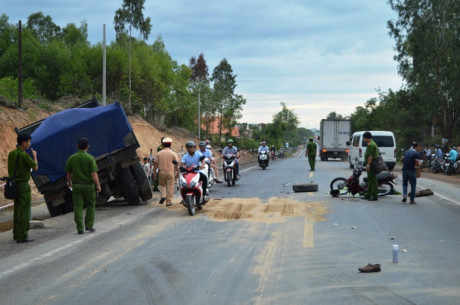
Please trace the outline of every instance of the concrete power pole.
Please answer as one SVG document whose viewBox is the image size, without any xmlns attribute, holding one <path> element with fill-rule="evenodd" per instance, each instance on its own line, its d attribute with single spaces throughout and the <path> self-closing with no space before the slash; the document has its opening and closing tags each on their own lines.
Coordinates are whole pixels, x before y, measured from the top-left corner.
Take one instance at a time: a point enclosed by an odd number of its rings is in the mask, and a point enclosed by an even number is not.
<svg viewBox="0 0 460 305">
<path fill-rule="evenodd" d="M 103 28 L 103 71 L 102 90 L 102 105 L 105 106 L 106 104 L 106 28 L 104 23 Z"/>
</svg>

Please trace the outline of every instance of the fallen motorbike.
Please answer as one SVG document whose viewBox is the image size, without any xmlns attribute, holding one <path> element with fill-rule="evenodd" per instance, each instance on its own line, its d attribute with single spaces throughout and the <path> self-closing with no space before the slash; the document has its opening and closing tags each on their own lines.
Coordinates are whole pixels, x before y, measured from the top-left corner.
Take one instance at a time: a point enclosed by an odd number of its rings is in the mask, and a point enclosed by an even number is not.
<svg viewBox="0 0 460 305">
<path fill-rule="evenodd" d="M 351 193 L 353 195 L 358 194 L 364 196 L 368 188 L 367 181 L 367 177 L 363 178 L 363 182 L 360 182 L 360 177 L 364 168 L 362 165 L 356 165 L 351 176 L 348 179 L 341 177 L 333 179 L 330 184 L 330 194 L 334 197 Z M 398 177 L 395 173 L 391 172 L 382 172 L 377 174 L 378 188 L 378 195 L 383 196 L 391 193 L 395 190 L 393 184 L 397 184 L 393 181 Z"/>
<path fill-rule="evenodd" d="M 200 210 L 202 209 L 202 205 L 206 203 L 203 192 L 202 186 L 202 182 L 199 181 L 200 177 L 200 172 L 195 172 L 201 168 L 192 164 L 188 165 L 185 165 L 180 168 L 180 175 L 179 179 L 180 189 L 180 193 L 183 200 L 182 203 L 188 210 L 190 216 L 194 216 L 196 208 Z"/>
<path fill-rule="evenodd" d="M 235 185 L 235 184 L 238 179 L 236 172 L 237 156 L 234 154 L 227 154 L 223 155 L 224 162 L 223 163 L 223 168 L 224 178 L 227 183 L 228 186 Z"/>
<path fill-rule="evenodd" d="M 264 171 L 267 166 L 268 168 L 268 155 L 266 151 L 261 151 L 259 154 L 259 165 Z"/>
</svg>

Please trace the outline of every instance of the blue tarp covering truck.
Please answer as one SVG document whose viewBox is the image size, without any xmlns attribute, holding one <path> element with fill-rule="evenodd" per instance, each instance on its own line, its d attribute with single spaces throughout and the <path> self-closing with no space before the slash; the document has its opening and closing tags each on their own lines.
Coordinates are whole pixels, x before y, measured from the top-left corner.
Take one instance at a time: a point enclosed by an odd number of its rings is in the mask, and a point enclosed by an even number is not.
<svg viewBox="0 0 460 305">
<path fill-rule="evenodd" d="M 32 178 L 38 189 L 43 195 L 49 211 L 52 217 L 73 211 L 72 197 L 71 192 L 66 185 L 66 175 L 64 168 L 68 157 L 77 151 L 77 143 L 80 138 L 88 138 L 90 145 L 88 152 L 95 157 L 102 189 L 97 199 L 97 204 L 105 204 L 110 197 L 118 198 L 122 197 L 130 204 L 139 204 L 141 200 L 146 201 L 152 198 L 152 192 L 151 188 L 135 150 L 140 146 L 129 122 L 120 104 L 116 103 L 106 106 L 99 106 L 95 98 L 76 107 L 67 109 L 52 115 L 45 119 L 16 130 L 32 134 L 32 146 L 38 153 L 39 170 L 32 173 Z"/>
</svg>

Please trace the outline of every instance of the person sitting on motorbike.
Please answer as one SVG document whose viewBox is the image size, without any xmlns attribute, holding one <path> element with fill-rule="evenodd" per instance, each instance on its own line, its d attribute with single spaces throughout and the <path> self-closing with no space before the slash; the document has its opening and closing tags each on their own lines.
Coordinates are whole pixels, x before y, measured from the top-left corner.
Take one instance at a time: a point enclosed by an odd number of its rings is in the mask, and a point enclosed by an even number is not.
<svg viewBox="0 0 460 305">
<path fill-rule="evenodd" d="M 222 152 L 223 155 L 230 154 L 236 155 L 236 163 L 235 168 L 237 176 L 238 178 L 239 176 L 239 164 L 238 160 L 240 156 L 239 152 L 236 146 L 233 146 L 234 141 L 232 139 L 228 139 L 227 144 L 227 145 Z"/>
<path fill-rule="evenodd" d="M 443 155 L 442 151 L 440 147 L 440 145 L 436 145 L 436 151 L 435 156 L 438 160 L 442 160 L 443 159 Z"/>
<path fill-rule="evenodd" d="M 211 145 L 209 144 L 211 144 L 210 140 L 206 139 L 208 140 L 205 140 L 206 148 L 209 150 L 211 150 Z"/>
<path fill-rule="evenodd" d="M 184 155 L 181 160 L 180 166 L 188 165 L 192 164 L 196 166 L 199 166 L 201 170 L 203 168 L 202 163 L 199 158 L 203 157 L 201 153 L 196 151 L 196 145 L 194 141 L 187 141 L 186 146 L 187 154 Z M 200 177 L 199 181 L 202 181 L 203 196 L 205 203 L 209 200 L 206 195 L 207 185 L 208 183 L 206 175 L 202 173 L 198 169 L 194 172 L 199 173 Z"/>
<path fill-rule="evenodd" d="M 269 163 L 268 151 L 269 149 L 267 145 L 266 147 L 266 143 L 267 142 L 263 141 L 262 140 L 261 145 L 258 149 L 258 161 L 260 164 L 260 153 L 262 152 L 266 152 L 267 154 L 267 166 Z"/>
<path fill-rule="evenodd" d="M 455 147 L 451 146 L 450 145 L 449 156 L 449 160 L 453 162 L 454 164 L 457 160 L 458 154 L 458 152 Z"/>
<path fill-rule="evenodd" d="M 212 155 L 212 153 L 208 148 L 207 150 L 206 143 L 203 141 L 202 140 L 199 144 L 199 148 L 200 148 L 199 152 L 206 158 L 208 158 L 211 164 L 210 165 L 213 170 L 216 177 L 215 181 L 217 182 L 215 183 L 222 183 L 222 182 L 219 178 L 218 169 L 216 165 L 216 163 Z"/>
</svg>

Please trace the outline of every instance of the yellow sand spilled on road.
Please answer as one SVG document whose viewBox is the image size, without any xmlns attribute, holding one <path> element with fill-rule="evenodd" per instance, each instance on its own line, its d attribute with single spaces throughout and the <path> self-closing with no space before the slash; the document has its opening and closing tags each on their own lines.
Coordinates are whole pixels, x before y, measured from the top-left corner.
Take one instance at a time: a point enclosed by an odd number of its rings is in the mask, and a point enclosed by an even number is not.
<svg viewBox="0 0 460 305">
<path fill-rule="evenodd" d="M 321 221 L 327 219 L 323 216 L 329 212 L 327 208 L 322 202 L 302 202 L 288 198 L 271 197 L 267 202 L 262 201 L 258 198 L 238 198 L 212 199 L 204 207 L 202 212 L 215 221 L 243 220 L 250 221 L 270 223 L 282 223 L 288 217 L 293 217 L 302 216 L 311 221 Z"/>
</svg>

